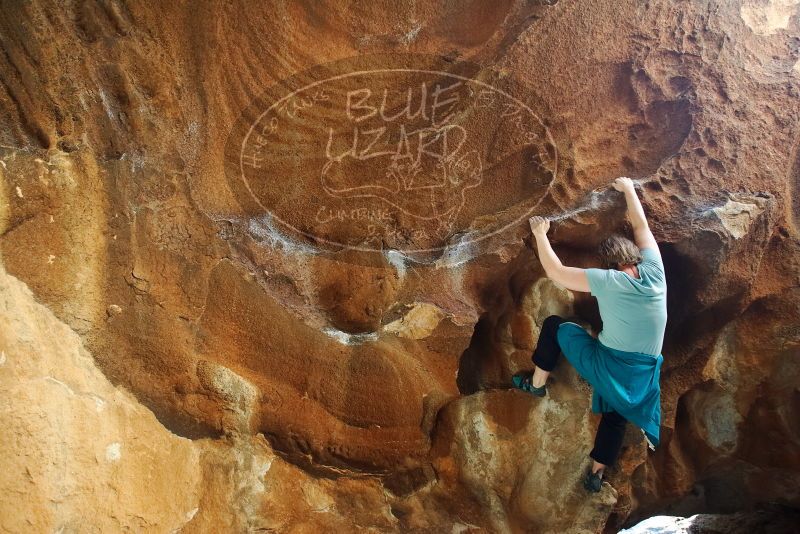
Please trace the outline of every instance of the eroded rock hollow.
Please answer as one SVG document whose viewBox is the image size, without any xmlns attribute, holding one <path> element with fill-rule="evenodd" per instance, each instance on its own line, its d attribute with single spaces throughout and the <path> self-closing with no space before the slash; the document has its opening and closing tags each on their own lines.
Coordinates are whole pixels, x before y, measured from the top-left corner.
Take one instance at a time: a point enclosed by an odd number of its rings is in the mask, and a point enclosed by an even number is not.
<svg viewBox="0 0 800 534">
<path fill-rule="evenodd" d="M 654 514 L 731 513 L 771 504 L 800 507 L 800 17 L 796 0 L 632 1 L 575 0 L 418 2 L 143 2 L 139 1 L 7 2 L 0 7 L 0 283 L 0 529 L 9 532 L 349 532 L 358 530 L 440 532 L 609 532 Z M 634 178 L 665 261 L 669 299 L 662 379 L 662 442 L 654 453 L 630 424 L 621 458 L 600 494 L 588 496 L 579 484 L 598 419 L 590 410 L 591 388 L 565 363 L 555 370 L 549 397 L 540 400 L 508 389 L 511 375 L 528 367 L 543 319 L 553 313 L 578 317 L 595 330 L 601 328 L 595 300 L 547 281 L 530 244 L 529 215 L 549 216 L 556 251 L 571 266 L 597 266 L 596 245 L 612 232 L 625 231 L 624 202 L 607 184 L 620 174 Z"/>
</svg>

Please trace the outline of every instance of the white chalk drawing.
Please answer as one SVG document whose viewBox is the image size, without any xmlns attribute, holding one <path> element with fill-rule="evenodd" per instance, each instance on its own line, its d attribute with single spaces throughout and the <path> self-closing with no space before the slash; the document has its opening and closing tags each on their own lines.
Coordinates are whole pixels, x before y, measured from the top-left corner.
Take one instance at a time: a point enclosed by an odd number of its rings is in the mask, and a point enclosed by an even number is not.
<svg viewBox="0 0 800 534">
<path fill-rule="evenodd" d="M 444 71 L 404 68 L 370 70 L 356 70 L 313 81 L 278 100 L 254 119 L 241 142 L 238 165 L 241 184 L 263 214 L 258 217 L 280 224 L 284 232 L 305 236 L 315 244 L 372 252 L 393 249 L 406 253 L 442 251 L 481 213 L 476 207 L 485 202 L 499 212 L 510 207 L 511 203 L 524 201 L 523 209 L 508 210 L 515 216 L 486 232 L 466 232 L 470 240 L 480 240 L 517 225 L 532 214 L 558 173 L 558 150 L 546 124 L 528 105 L 506 92 L 479 80 Z M 516 174 L 501 167 L 516 156 L 521 162 L 515 166 L 539 166 L 538 183 L 518 186 L 533 198 L 494 198 L 507 186 L 500 181 Z"/>
<path fill-rule="evenodd" d="M 348 197 L 377 197 L 385 200 L 388 204 L 406 214 L 424 220 L 451 221 L 464 205 L 466 190 L 479 186 L 482 178 L 480 157 L 475 150 L 465 153 L 460 152 L 467 138 L 465 129 L 457 125 L 446 125 L 440 128 L 427 128 L 408 133 L 401 124 L 397 151 L 379 154 L 388 157 L 384 170 L 384 179 L 373 184 L 353 185 L 340 185 L 341 181 L 335 176 L 345 158 L 363 160 L 378 156 L 365 151 L 357 152 L 357 135 L 351 150 L 336 156 L 327 153 L 328 161 L 322 169 L 322 185 L 325 191 L 333 196 Z M 429 202 L 412 207 L 402 202 L 403 195 L 428 195 Z M 432 172 L 425 172 L 425 163 L 426 159 L 433 167 Z M 416 154 L 410 147 L 415 136 Z M 434 144 L 438 145 L 436 151 L 429 149 Z M 371 131 L 382 135 L 383 129 Z"/>
</svg>

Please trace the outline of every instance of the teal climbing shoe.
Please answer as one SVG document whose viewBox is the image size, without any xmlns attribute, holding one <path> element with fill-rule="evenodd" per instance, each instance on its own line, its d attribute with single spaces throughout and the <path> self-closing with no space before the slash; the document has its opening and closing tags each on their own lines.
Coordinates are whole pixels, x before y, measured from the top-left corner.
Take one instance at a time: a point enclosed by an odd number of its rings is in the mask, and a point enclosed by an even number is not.
<svg viewBox="0 0 800 534">
<path fill-rule="evenodd" d="M 600 492 L 602 485 L 602 480 L 601 475 L 592 472 L 592 468 L 590 464 L 586 476 L 584 479 L 583 484 L 586 490 L 593 493 L 597 493 Z"/>
<path fill-rule="evenodd" d="M 532 373 L 524 373 L 522 374 L 514 375 L 512 378 L 512 382 L 514 387 L 538 397 L 544 397 L 546 394 L 546 386 L 536 387 L 532 385 Z"/>
</svg>

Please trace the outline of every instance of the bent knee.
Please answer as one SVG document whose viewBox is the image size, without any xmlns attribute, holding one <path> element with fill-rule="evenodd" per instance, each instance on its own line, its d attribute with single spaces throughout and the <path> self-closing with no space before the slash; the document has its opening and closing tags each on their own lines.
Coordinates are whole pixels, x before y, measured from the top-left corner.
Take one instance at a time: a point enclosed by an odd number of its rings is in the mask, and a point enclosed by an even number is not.
<svg viewBox="0 0 800 534">
<path fill-rule="evenodd" d="M 551 315 L 546 318 L 542 324 L 542 331 L 546 331 L 548 332 L 555 333 L 560 325 L 566 321 L 559 316 L 555 315 Z"/>
</svg>

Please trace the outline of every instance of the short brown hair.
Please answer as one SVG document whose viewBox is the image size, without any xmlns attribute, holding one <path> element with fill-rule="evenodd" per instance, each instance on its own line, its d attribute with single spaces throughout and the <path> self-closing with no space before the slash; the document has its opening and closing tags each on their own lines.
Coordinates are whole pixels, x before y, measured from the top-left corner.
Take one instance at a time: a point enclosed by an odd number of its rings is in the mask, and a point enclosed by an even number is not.
<svg viewBox="0 0 800 534">
<path fill-rule="evenodd" d="M 642 257 L 640 249 L 630 240 L 620 235 L 615 235 L 610 236 L 601 243 L 599 247 L 599 255 L 606 268 L 618 269 L 624 265 L 636 265 L 642 261 Z"/>
</svg>

